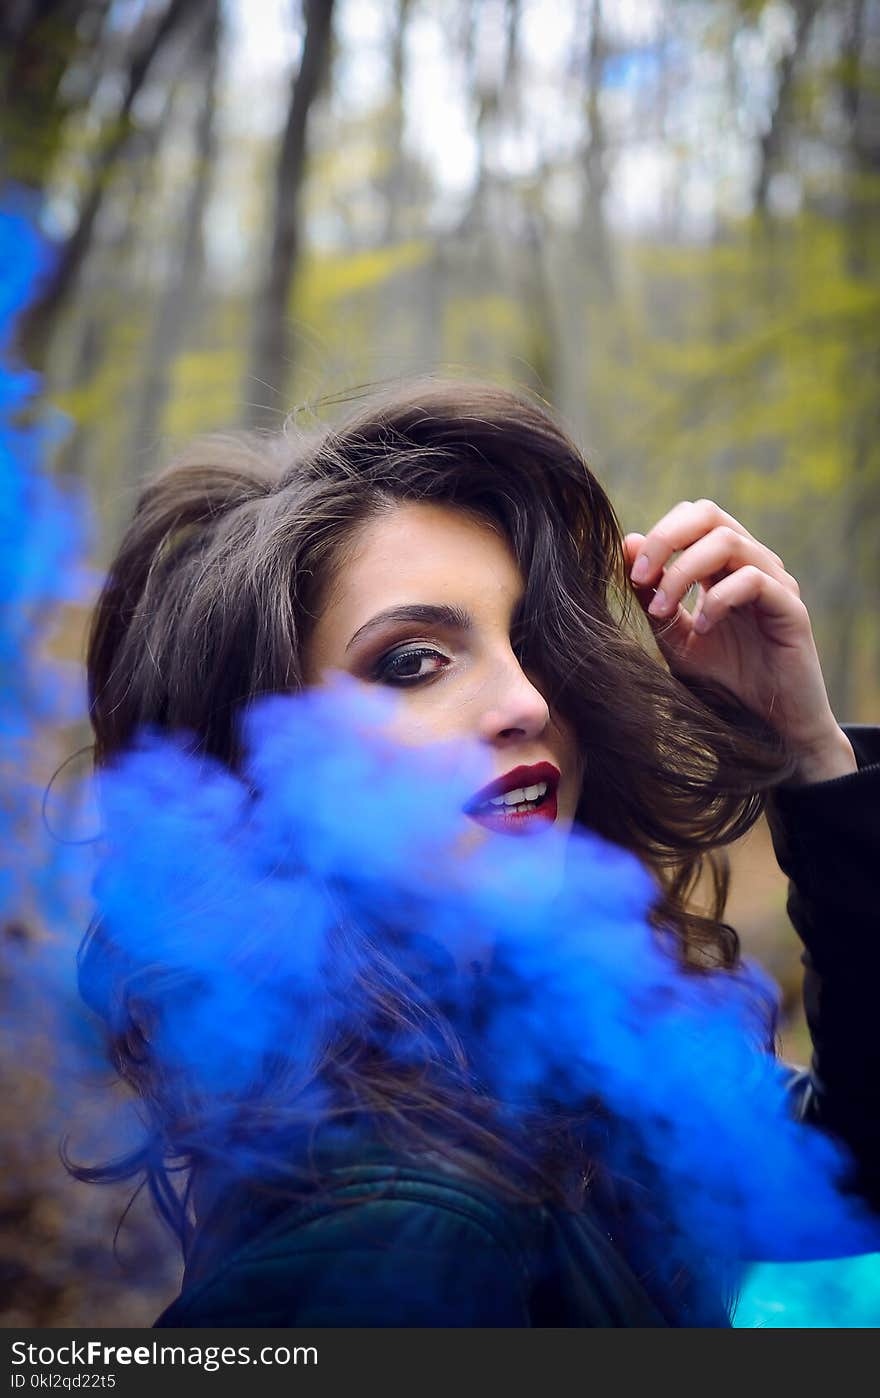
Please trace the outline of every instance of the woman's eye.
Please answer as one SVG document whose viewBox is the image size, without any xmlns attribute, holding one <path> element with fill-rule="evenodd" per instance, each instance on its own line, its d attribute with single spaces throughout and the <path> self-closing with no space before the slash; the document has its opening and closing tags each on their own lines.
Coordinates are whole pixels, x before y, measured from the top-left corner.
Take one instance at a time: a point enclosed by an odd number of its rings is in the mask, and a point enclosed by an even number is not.
<svg viewBox="0 0 880 1398">
<path fill-rule="evenodd" d="M 428 678 L 437 673 L 449 663 L 447 657 L 431 647 L 419 647 L 406 650 L 393 652 L 381 659 L 375 669 L 374 678 L 379 682 L 403 685 L 412 684 Z"/>
</svg>

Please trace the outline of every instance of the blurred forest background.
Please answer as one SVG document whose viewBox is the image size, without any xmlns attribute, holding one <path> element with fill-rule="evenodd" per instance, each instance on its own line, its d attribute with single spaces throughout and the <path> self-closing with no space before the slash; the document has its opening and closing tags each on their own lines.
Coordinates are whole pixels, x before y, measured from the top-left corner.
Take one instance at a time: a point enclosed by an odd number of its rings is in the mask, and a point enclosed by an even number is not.
<svg viewBox="0 0 880 1398">
<path fill-rule="evenodd" d="M 0 9 L 0 167 L 57 245 L 56 268 L 21 326 L 21 352 L 43 376 L 46 400 L 68 418 L 51 470 L 88 491 L 95 518 L 91 560 L 97 580 L 131 508 L 139 479 L 193 432 L 237 423 L 277 428 L 289 414 L 331 416 L 369 384 L 424 370 L 482 376 L 537 392 L 559 412 L 608 488 L 625 528 L 643 530 L 678 499 L 713 496 L 784 557 L 810 607 L 836 714 L 844 720 L 876 718 L 880 673 L 880 260 L 880 0 L 5 0 Z M 19 1043 L 0 1068 L 0 1129 L 8 1165 L 0 1186 L 0 1314 L 5 1325 L 148 1324 L 175 1290 L 178 1262 L 139 1199 L 120 1238 L 121 1265 L 111 1258 L 112 1231 L 129 1193 L 67 1182 L 56 1155 L 69 1104 L 109 1090 L 56 1029 L 28 971 L 45 949 L 37 932 L 16 921 L 0 941 L 0 996 L 31 1016 L 28 1069 Z M 805 1061 L 797 944 L 784 918 L 785 885 L 760 827 L 736 851 L 731 921 L 783 987 L 786 1056 Z M 54 653 L 81 661 L 86 607 L 67 607 L 53 638 Z M 90 735 L 80 722 L 46 736 L 43 780 Z M 70 1055 L 60 1089 L 57 1055 Z"/>
</svg>

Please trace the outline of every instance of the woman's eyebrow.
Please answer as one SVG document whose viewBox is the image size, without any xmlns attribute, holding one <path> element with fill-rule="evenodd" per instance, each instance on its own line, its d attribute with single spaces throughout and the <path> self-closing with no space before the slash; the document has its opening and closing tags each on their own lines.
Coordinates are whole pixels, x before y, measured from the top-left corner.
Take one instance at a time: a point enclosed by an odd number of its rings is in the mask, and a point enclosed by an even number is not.
<svg viewBox="0 0 880 1398">
<path fill-rule="evenodd" d="M 345 647 L 347 652 L 360 639 L 388 624 L 415 623 L 438 626 L 465 631 L 472 629 L 473 623 L 470 615 L 458 607 L 445 605 L 419 604 L 410 604 L 389 608 L 377 614 L 362 625 L 353 635 Z"/>
</svg>

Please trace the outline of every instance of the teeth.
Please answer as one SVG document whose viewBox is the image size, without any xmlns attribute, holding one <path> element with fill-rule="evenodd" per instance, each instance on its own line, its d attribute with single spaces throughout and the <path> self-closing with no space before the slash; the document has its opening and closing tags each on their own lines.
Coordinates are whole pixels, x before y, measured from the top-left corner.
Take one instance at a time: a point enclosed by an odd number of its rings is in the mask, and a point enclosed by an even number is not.
<svg viewBox="0 0 880 1398">
<path fill-rule="evenodd" d="M 542 799 L 547 793 L 548 785 L 545 781 L 525 788 L 518 788 L 494 797 L 487 803 L 495 807 L 508 807 L 529 802 L 533 803 Z"/>
<path fill-rule="evenodd" d="M 493 816 L 501 817 L 502 815 L 507 818 L 508 814 L 512 818 L 537 810 L 540 803 L 536 802 L 521 802 L 513 806 L 505 806 L 500 809 L 496 808 L 486 807 L 482 808 Z"/>
</svg>

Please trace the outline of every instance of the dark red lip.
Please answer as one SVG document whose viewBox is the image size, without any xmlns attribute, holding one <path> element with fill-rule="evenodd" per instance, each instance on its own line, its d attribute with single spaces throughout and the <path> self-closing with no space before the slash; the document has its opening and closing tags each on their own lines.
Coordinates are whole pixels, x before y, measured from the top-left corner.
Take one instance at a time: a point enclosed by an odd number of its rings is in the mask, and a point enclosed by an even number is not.
<svg viewBox="0 0 880 1398">
<path fill-rule="evenodd" d="M 524 833 L 538 822 L 555 822 L 557 815 L 557 790 L 561 776 L 559 770 L 548 761 L 528 766 L 518 766 L 485 786 L 466 804 L 465 813 L 482 826 L 499 833 Z M 499 808 L 495 811 L 480 809 L 491 799 L 520 787 L 528 787 L 542 782 L 546 782 L 549 790 L 539 806 L 527 812 L 516 813 Z"/>
</svg>

